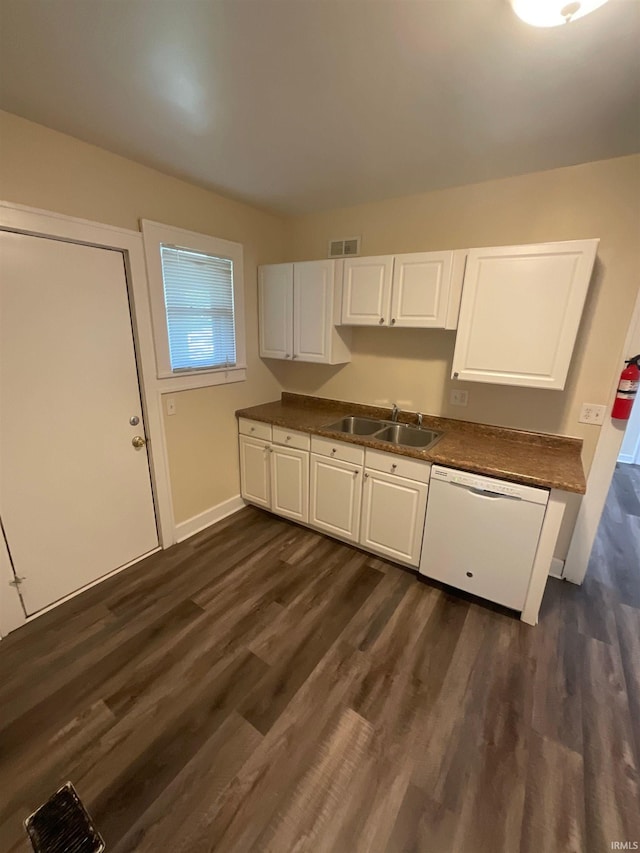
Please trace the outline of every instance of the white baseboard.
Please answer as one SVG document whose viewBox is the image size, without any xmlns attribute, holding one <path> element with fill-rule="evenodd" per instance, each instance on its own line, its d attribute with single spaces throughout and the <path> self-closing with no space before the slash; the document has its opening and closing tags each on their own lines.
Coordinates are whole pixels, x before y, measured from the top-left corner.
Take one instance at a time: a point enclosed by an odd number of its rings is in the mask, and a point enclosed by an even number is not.
<svg viewBox="0 0 640 853">
<path fill-rule="evenodd" d="M 628 454 L 620 453 L 617 461 L 621 463 L 628 464 L 634 464 L 634 457 L 632 454 Z"/>
<path fill-rule="evenodd" d="M 176 525 L 175 530 L 176 543 L 179 543 L 199 532 L 243 508 L 246 504 L 239 494 L 211 508 Z"/>
<path fill-rule="evenodd" d="M 562 579 L 564 574 L 564 560 L 554 557 L 551 562 L 549 573 L 551 577 Z"/>
</svg>

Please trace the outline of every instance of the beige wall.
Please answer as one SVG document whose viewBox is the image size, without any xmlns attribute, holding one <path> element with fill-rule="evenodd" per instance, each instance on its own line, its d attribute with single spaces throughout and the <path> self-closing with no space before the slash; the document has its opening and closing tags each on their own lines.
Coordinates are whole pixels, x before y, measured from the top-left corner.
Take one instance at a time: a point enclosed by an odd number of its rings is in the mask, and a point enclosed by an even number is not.
<svg viewBox="0 0 640 853">
<path fill-rule="evenodd" d="M 0 111 L 0 197 L 13 202 L 136 230 L 142 217 L 243 243 L 244 247 L 248 379 L 244 383 L 174 393 L 178 413 L 165 419 L 175 515 L 179 523 L 239 493 L 235 409 L 278 397 L 280 385 L 258 357 L 257 328 L 256 265 L 282 260 L 285 224 L 282 218 L 222 197 L 54 131 Z"/>
<path fill-rule="evenodd" d="M 143 217 L 241 242 L 245 248 L 248 379 L 245 383 L 175 394 L 177 415 L 165 418 L 176 520 L 183 521 L 238 493 L 235 408 L 276 398 L 283 389 L 366 402 L 395 401 L 411 409 L 503 425 L 574 435 L 584 438 L 584 466 L 590 467 L 600 428 L 577 423 L 580 402 L 606 402 L 618 365 L 615 360 L 625 334 L 640 279 L 640 156 L 616 159 L 300 217 L 288 220 L 225 198 L 12 115 L 0 112 L 0 197 L 10 201 L 134 229 Z M 261 361 L 258 357 L 255 275 L 256 264 L 325 257 L 329 238 L 361 234 L 363 254 L 372 254 L 601 237 L 598 259 L 565 392 L 540 391 L 450 381 L 454 332 L 389 329 L 354 329 L 353 362 L 343 368 Z M 452 387 L 467 387 L 470 399 L 466 410 L 450 406 L 447 398 Z M 573 501 L 556 553 L 564 556 L 578 504 Z"/>
<path fill-rule="evenodd" d="M 290 227 L 291 250 L 287 260 L 325 257 L 329 238 L 362 235 L 361 254 L 379 254 L 600 237 L 598 257 L 565 392 L 513 388 L 450 381 L 455 332 L 394 329 L 354 329 L 353 361 L 343 368 L 272 362 L 269 367 L 284 389 L 364 402 L 380 400 L 396 401 L 413 410 L 520 428 L 573 435 L 584 439 L 584 467 L 590 467 L 600 427 L 577 423 L 581 402 L 606 403 L 618 368 L 617 355 L 624 339 L 640 281 L 640 156 L 632 156 L 337 210 L 294 218 Z M 556 554 L 565 555 L 578 503 L 573 500 Z M 469 390 L 469 406 L 463 409 L 448 405 L 449 391 L 456 386 Z"/>
</svg>

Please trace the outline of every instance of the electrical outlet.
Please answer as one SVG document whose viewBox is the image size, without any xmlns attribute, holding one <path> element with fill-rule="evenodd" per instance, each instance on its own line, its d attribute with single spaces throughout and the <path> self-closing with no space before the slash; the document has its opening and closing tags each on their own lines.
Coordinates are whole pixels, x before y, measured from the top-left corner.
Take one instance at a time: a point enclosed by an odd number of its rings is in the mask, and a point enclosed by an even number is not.
<svg viewBox="0 0 640 853">
<path fill-rule="evenodd" d="M 468 390 L 457 390 L 452 390 L 450 394 L 450 402 L 452 405 L 463 406 L 468 406 Z"/>
<path fill-rule="evenodd" d="M 176 413 L 176 403 L 174 397 L 166 397 L 166 411 L 168 416 L 175 415 Z"/>
<path fill-rule="evenodd" d="M 603 425 L 607 406 L 598 404 L 584 403 L 581 408 L 579 419 L 580 423 L 594 424 L 599 425 Z"/>
</svg>

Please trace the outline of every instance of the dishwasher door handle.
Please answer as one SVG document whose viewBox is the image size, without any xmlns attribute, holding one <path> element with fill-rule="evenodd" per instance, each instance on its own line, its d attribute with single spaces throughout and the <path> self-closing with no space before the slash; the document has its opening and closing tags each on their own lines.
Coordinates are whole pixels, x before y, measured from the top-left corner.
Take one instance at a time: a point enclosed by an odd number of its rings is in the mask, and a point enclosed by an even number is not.
<svg viewBox="0 0 640 853">
<path fill-rule="evenodd" d="M 472 487 L 465 487 L 469 492 L 478 496 L 493 499 L 504 499 L 521 501 L 521 497 L 516 495 L 509 495 L 484 489 Z"/>
</svg>

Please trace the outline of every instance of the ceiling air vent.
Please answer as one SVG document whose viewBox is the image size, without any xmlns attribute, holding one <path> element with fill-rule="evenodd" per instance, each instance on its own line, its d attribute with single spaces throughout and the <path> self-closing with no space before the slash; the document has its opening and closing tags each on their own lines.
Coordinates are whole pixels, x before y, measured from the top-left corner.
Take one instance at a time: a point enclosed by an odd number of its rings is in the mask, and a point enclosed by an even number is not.
<svg viewBox="0 0 640 853">
<path fill-rule="evenodd" d="M 352 238 L 348 238 L 329 241 L 329 257 L 334 258 L 356 256 L 359 254 L 360 240 L 359 236 Z"/>
</svg>

